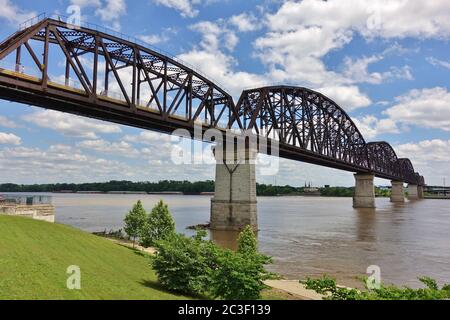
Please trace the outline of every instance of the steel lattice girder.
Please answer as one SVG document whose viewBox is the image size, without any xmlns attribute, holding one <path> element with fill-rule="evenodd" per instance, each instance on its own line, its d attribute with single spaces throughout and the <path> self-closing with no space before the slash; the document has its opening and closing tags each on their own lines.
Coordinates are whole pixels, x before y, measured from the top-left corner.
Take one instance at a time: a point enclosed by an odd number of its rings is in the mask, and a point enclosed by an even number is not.
<svg viewBox="0 0 450 320">
<path fill-rule="evenodd" d="M 350 164 L 355 171 L 370 172 L 382 178 L 424 185 L 424 178 L 415 173 L 411 162 L 407 159 L 398 159 L 394 149 L 386 142 L 366 143 L 361 133 L 346 112 L 333 101 L 319 93 L 306 88 L 287 86 L 276 86 L 255 89 L 244 91 L 237 105 L 238 116 L 245 130 L 252 130 L 258 134 L 270 137 L 276 129 L 280 146 L 280 156 L 295 159 L 302 157 L 290 155 L 286 156 L 284 149 L 299 150 L 304 153 L 310 153 L 316 156 L 312 159 L 301 159 L 305 161 L 317 164 L 323 164 L 327 161 L 335 161 L 333 167 L 342 168 L 341 165 Z"/>
</svg>

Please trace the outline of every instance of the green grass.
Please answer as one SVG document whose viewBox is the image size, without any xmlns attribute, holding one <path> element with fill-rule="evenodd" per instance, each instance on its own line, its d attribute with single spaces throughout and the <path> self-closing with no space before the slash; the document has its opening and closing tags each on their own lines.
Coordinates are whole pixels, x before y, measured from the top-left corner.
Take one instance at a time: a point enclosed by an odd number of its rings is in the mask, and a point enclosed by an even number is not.
<svg viewBox="0 0 450 320">
<path fill-rule="evenodd" d="M 49 300 L 72 299 L 104 299 L 108 300 L 145 299 L 153 300 L 188 299 L 188 297 L 178 295 L 166 291 L 158 285 L 156 276 L 149 264 L 149 257 L 140 253 L 114 243 L 109 240 L 92 235 L 67 226 L 42 222 L 20 217 L 0 216 L 0 299 L 42 299 Z M 72 265 L 78 265 L 81 269 L 81 290 L 70 290 L 66 288 L 67 274 L 67 268 Z"/>
</svg>

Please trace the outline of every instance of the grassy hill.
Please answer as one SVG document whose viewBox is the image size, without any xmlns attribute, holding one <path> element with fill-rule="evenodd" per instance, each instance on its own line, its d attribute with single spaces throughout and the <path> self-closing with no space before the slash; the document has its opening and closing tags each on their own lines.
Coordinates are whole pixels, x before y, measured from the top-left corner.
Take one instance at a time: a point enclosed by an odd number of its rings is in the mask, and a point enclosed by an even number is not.
<svg viewBox="0 0 450 320">
<path fill-rule="evenodd" d="M 186 297 L 167 292 L 158 285 L 155 274 L 149 265 L 149 257 L 125 247 L 113 243 L 109 241 L 64 225 L 52 224 L 19 217 L 0 216 L 0 299 L 121 299 L 188 299 Z M 81 290 L 69 290 L 65 287 L 68 276 L 65 270 L 72 265 L 78 265 L 81 269 Z"/>
</svg>

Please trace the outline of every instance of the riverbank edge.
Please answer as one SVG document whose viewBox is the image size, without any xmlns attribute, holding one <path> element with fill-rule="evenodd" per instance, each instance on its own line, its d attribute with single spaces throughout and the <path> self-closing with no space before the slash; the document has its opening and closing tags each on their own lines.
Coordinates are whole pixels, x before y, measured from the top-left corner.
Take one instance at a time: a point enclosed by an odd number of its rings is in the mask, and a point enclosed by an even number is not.
<svg viewBox="0 0 450 320">
<path fill-rule="evenodd" d="M 293 280 L 281 279 L 279 280 L 269 280 L 265 281 L 266 285 L 273 289 L 281 291 L 296 297 L 301 300 L 321 300 L 325 297 L 315 292 L 316 291 L 306 289 L 298 280 Z M 146 248 L 136 244 L 134 245 L 128 241 L 105 237 L 107 239 L 119 245 L 125 246 L 143 252 L 147 254 L 152 255 L 156 254 L 157 250 L 154 248 Z"/>
</svg>

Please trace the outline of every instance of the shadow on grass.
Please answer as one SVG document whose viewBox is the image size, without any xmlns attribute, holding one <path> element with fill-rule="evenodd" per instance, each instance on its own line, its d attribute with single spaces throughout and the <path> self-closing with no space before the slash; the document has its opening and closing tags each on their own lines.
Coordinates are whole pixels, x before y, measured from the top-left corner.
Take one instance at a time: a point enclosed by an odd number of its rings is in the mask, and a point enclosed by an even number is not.
<svg viewBox="0 0 450 320">
<path fill-rule="evenodd" d="M 151 255 L 150 254 L 140 250 L 136 248 L 131 247 L 127 245 L 119 243 L 115 243 L 118 245 L 127 249 L 131 251 L 137 255 L 144 257 L 151 257 Z"/>
<path fill-rule="evenodd" d="M 211 298 L 204 295 L 199 295 L 187 294 L 180 292 L 169 290 L 163 286 L 163 285 L 156 281 L 148 280 L 143 280 L 139 282 L 139 283 L 144 286 L 148 288 L 149 288 L 163 292 L 181 297 L 188 297 L 195 300 L 211 300 Z"/>
</svg>

